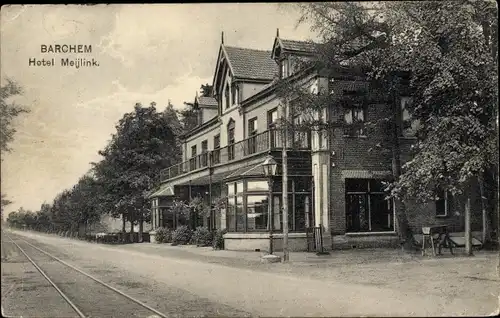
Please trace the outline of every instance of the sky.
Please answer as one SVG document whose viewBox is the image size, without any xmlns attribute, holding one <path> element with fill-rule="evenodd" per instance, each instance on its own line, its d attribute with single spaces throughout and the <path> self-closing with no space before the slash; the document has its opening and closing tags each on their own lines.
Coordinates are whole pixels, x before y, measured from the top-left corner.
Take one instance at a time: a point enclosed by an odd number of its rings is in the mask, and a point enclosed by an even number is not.
<svg viewBox="0 0 500 318">
<path fill-rule="evenodd" d="M 103 149 L 114 131 L 116 122 L 138 102 L 144 105 L 155 102 L 161 111 L 170 100 L 176 108 L 182 108 L 185 101 L 192 101 L 201 84 L 211 83 L 223 30 L 225 45 L 271 50 L 277 27 L 282 38 L 305 40 L 315 37 L 306 25 L 295 25 L 300 14 L 290 6 L 269 3 L 235 4 L 126 4 L 88 6 L 68 5 L 25 5 L 3 6 L 1 12 L 1 81 L 4 86 L 6 78 L 13 79 L 24 88 L 23 95 L 11 99 L 30 108 L 30 114 L 24 114 L 15 120 L 16 133 L 11 152 L 3 156 L 1 167 L 1 190 L 14 204 L 7 206 L 5 215 L 19 208 L 38 210 L 43 202 L 51 203 L 58 193 L 73 186 L 90 168 L 90 163 L 100 160 L 98 150 Z M 41 45 L 92 45 L 92 53 L 41 53 Z M 78 58 L 95 59 L 100 66 L 77 68 L 59 65 L 61 58 Z M 29 60 L 55 59 L 55 66 L 29 66 Z"/>
</svg>

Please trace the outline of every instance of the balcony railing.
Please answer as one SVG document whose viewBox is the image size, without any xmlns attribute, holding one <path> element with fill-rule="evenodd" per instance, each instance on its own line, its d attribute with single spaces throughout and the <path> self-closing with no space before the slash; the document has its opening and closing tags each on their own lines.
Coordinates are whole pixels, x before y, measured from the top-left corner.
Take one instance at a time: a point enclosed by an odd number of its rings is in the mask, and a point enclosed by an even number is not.
<svg viewBox="0 0 500 318">
<path fill-rule="evenodd" d="M 200 169 L 214 166 L 242 159 L 252 155 L 258 153 L 275 149 L 281 149 L 283 145 L 281 133 L 277 130 L 268 130 L 262 133 L 257 134 L 239 142 L 220 148 L 197 155 L 183 162 L 162 170 L 160 177 L 161 181 L 165 181 L 172 178 Z M 297 150 L 309 150 L 311 145 L 310 133 L 294 133 L 297 135 L 290 139 L 290 143 L 289 148 Z"/>
</svg>

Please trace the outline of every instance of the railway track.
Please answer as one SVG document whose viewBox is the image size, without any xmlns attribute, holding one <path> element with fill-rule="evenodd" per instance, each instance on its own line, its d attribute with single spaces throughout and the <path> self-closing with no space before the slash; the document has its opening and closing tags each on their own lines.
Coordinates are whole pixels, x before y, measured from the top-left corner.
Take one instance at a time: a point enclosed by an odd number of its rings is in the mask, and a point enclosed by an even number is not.
<svg viewBox="0 0 500 318">
<path fill-rule="evenodd" d="M 74 312 L 76 317 L 86 318 L 95 317 L 167 317 L 166 315 L 139 300 L 108 284 L 88 273 L 74 266 L 38 247 L 24 240 L 20 239 L 15 240 L 5 233 L 8 238 L 46 280 L 61 296 Z"/>
</svg>

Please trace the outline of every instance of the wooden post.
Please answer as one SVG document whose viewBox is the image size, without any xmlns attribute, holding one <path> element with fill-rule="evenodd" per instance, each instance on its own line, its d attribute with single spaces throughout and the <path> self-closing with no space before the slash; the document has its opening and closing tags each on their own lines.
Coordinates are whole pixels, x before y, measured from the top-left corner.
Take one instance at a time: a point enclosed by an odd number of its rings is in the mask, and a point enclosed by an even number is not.
<svg viewBox="0 0 500 318">
<path fill-rule="evenodd" d="M 287 105 L 288 101 L 284 100 L 283 110 L 282 137 L 282 197 L 283 203 L 282 201 L 283 235 L 283 262 L 289 262 L 288 239 L 288 178 L 287 155 L 287 143 L 288 135 L 287 122 L 288 118 L 287 113 Z"/>
<path fill-rule="evenodd" d="M 470 202 L 470 198 L 467 198 L 465 209 L 465 249 L 466 255 L 470 256 L 473 255 L 472 250 L 472 242 L 471 223 L 471 219 Z"/>
</svg>

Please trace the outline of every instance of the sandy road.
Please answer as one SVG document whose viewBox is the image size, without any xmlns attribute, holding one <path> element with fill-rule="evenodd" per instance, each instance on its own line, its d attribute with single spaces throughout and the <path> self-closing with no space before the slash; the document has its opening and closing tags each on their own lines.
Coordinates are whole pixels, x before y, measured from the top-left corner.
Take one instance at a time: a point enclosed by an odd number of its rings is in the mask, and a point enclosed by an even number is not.
<svg viewBox="0 0 500 318">
<path fill-rule="evenodd" d="M 461 315 L 489 315 L 499 306 L 495 298 L 485 302 L 484 298 L 476 299 L 432 295 L 424 296 L 414 293 L 397 291 L 393 289 L 292 276 L 261 272 L 245 269 L 154 255 L 146 253 L 46 236 L 42 236 L 31 233 L 22 233 L 22 235 L 61 253 L 73 257 L 72 261 L 83 266 L 94 266 L 98 265 L 102 268 L 111 268 L 115 277 L 120 276 L 143 282 L 151 291 L 150 295 L 161 295 L 163 291 L 160 286 L 165 289 L 174 288 L 207 300 L 208 302 L 232 308 L 241 308 L 242 312 L 265 316 L 438 316 Z M 215 315 L 219 316 L 226 314 L 220 313 Z"/>
</svg>

